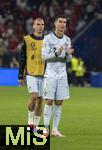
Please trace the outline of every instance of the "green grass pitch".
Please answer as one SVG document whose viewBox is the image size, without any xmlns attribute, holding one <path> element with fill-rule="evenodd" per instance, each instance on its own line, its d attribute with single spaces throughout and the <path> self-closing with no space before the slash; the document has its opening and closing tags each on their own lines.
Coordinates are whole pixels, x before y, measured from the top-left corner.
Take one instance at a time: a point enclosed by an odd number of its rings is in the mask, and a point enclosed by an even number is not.
<svg viewBox="0 0 102 150">
<path fill-rule="evenodd" d="M 63 111 L 61 120 L 60 125 L 60 130 L 67 136 L 64 138 L 59 138 L 51 137 L 51 145 L 50 143 L 51 150 L 102 150 L 102 89 L 94 88 L 82 88 L 72 87 L 71 89 L 70 87 L 71 98 L 70 100 L 64 101 L 63 107 Z M 26 124 L 27 120 L 27 106 L 29 95 L 27 90 L 26 87 L 0 87 L 0 124 Z M 42 122 L 43 118 L 41 121 L 41 125 L 43 123 Z"/>
</svg>

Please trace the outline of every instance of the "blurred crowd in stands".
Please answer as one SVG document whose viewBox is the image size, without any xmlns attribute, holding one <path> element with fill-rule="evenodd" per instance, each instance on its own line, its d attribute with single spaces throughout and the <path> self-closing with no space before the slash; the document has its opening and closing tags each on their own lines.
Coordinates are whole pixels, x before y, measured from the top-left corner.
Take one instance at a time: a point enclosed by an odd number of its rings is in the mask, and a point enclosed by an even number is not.
<svg viewBox="0 0 102 150">
<path fill-rule="evenodd" d="M 102 1 L 100 0 L 49 0 L 40 1 L 34 0 L 2 0 L 0 3 L 0 66 L 3 67 L 18 67 L 18 55 L 20 47 L 20 44 L 24 35 L 32 32 L 32 25 L 33 19 L 37 17 L 42 16 L 45 18 L 46 25 L 45 30 L 45 34 L 49 33 L 54 27 L 53 28 L 53 23 L 54 17 L 58 14 L 65 14 L 67 17 L 68 24 L 67 25 L 66 34 L 72 38 L 89 22 L 95 17 L 101 13 L 102 11 Z"/>
</svg>

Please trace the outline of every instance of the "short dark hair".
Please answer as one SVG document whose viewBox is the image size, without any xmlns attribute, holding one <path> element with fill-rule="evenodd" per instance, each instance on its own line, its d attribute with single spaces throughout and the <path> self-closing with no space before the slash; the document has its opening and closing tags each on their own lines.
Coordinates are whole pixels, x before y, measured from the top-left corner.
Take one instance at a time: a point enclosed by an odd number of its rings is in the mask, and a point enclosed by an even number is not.
<svg viewBox="0 0 102 150">
<path fill-rule="evenodd" d="M 59 18 L 63 18 L 67 19 L 65 15 L 64 14 L 60 14 L 55 17 L 55 21 Z"/>
</svg>

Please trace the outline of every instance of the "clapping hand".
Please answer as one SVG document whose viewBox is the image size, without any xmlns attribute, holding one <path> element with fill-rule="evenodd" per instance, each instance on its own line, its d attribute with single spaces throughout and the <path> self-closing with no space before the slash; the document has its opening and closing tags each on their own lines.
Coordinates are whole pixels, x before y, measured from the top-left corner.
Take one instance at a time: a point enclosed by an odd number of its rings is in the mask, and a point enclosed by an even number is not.
<svg viewBox="0 0 102 150">
<path fill-rule="evenodd" d="M 57 55 L 58 57 L 62 52 L 64 48 L 64 45 L 63 45 L 56 51 Z"/>
<path fill-rule="evenodd" d="M 67 54 L 69 55 L 73 53 L 74 53 L 74 49 L 70 47 L 70 48 L 67 49 Z"/>
</svg>

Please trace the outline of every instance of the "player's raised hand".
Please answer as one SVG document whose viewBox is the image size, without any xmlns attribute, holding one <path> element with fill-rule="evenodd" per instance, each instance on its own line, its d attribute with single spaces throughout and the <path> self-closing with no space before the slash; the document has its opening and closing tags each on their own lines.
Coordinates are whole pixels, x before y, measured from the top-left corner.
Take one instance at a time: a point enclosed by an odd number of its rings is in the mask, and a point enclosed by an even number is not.
<svg viewBox="0 0 102 150">
<path fill-rule="evenodd" d="M 67 52 L 68 55 L 74 53 L 74 49 L 73 48 L 69 48 L 68 47 Z"/>
<path fill-rule="evenodd" d="M 19 85 L 20 86 L 24 86 L 25 84 L 25 83 L 24 79 L 20 79 L 19 81 L 18 79 Z"/>
</svg>

